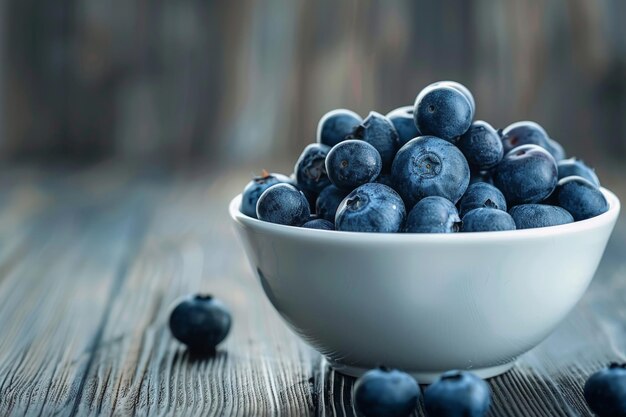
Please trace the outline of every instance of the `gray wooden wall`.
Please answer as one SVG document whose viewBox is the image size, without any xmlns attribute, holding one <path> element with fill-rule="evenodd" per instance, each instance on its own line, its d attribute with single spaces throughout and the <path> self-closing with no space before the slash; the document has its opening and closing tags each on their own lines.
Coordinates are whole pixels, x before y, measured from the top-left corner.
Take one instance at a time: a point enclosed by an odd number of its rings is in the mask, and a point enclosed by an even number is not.
<svg viewBox="0 0 626 417">
<path fill-rule="evenodd" d="M 365 115 L 371 108 L 383 112 L 412 102 L 421 85 L 440 79 L 454 79 L 469 85 L 478 101 L 478 116 L 499 127 L 519 119 L 535 119 L 572 151 L 597 164 L 609 155 L 620 159 L 626 152 L 626 13 L 626 2 L 619 0 L 534 0 L 346 1 L 324 0 L 313 1 L 105 0 L 7 0 L 0 3 L 1 32 L 0 153 L 5 159 L 26 156 L 66 156 L 87 159 L 115 156 L 143 161 L 164 159 L 181 163 L 196 157 L 241 160 L 286 155 L 292 158 L 304 144 L 313 140 L 317 120 L 328 109 L 347 106 Z"/>
</svg>

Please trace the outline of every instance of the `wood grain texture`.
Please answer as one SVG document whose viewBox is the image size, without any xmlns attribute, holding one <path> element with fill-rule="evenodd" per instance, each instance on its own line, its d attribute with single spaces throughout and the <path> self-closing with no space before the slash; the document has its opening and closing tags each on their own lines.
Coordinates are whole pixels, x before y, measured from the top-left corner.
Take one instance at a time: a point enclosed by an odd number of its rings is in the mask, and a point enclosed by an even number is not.
<svg viewBox="0 0 626 417">
<path fill-rule="evenodd" d="M 237 172 L 179 174 L 139 173 L 116 166 L 102 166 L 86 171 L 12 169 L 0 178 L 0 415 L 31 416 L 64 415 L 158 416 L 181 415 L 241 416 L 356 416 L 350 394 L 355 379 L 333 372 L 324 361 L 289 330 L 266 300 L 233 234 L 225 207 L 247 177 Z M 610 360 L 626 360 L 626 304 L 625 262 L 621 254 L 626 241 L 626 225 L 619 223 L 596 278 L 578 307 L 548 340 L 519 360 L 513 371 L 489 381 L 495 398 L 489 416 L 590 416 L 581 394 L 585 378 Z M 179 296 L 196 291 L 211 292 L 231 306 L 235 321 L 230 335 L 212 359 L 192 357 L 170 335 L 166 324 L 170 306 Z M 416 415 L 424 415 L 421 406 Z"/>
</svg>

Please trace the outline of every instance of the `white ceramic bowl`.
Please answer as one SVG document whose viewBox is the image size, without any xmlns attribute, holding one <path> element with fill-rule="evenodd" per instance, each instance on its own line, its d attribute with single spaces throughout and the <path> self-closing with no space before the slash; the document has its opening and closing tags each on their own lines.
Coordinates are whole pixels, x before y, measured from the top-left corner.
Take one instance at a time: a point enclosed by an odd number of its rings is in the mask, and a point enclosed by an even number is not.
<svg viewBox="0 0 626 417">
<path fill-rule="evenodd" d="M 513 231 L 447 234 L 383 234 L 325 231 L 278 225 L 260 221 L 239 213 L 240 195 L 230 203 L 230 212 L 248 257 L 269 300 L 284 319 L 300 336 L 326 357 L 334 368 L 343 373 L 358 376 L 366 370 L 381 364 L 411 372 L 421 384 L 429 382 L 448 369 L 467 369 L 486 379 L 509 370 L 516 358 L 541 342 L 573 308 L 585 291 L 594 275 L 620 211 L 620 202 L 612 192 L 602 189 L 610 205 L 609 211 L 592 219 L 554 227 Z"/>
</svg>

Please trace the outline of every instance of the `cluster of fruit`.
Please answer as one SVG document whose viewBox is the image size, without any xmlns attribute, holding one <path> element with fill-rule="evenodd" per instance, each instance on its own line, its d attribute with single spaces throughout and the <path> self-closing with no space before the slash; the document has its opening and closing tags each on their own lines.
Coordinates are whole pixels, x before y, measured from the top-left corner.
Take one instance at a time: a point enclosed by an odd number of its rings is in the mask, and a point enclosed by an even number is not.
<svg viewBox="0 0 626 417">
<path fill-rule="evenodd" d="M 186 345 L 194 355 L 213 355 L 217 345 L 224 340 L 230 329 L 232 320 L 230 312 L 224 303 L 209 295 L 196 294 L 187 296 L 178 302 L 170 313 L 169 326 L 172 333 L 178 340 Z M 411 376 L 401 371 L 383 367 L 366 372 L 354 385 L 354 405 L 363 416 L 409 416 L 414 412 L 421 394 L 419 386 Z M 453 370 L 445 373 L 435 382 L 427 387 L 423 393 L 424 406 L 428 417 L 472 416 L 479 417 L 487 415 L 491 400 L 491 393 L 487 383 L 469 372 Z M 626 416 L 626 365 L 612 364 L 589 377 L 584 388 L 584 395 L 590 408 L 600 417 L 617 416 Z"/>
<path fill-rule="evenodd" d="M 563 147 L 550 137 L 539 124 L 528 121 L 518 122 L 498 131 L 485 121 L 474 121 L 475 101 L 469 90 L 458 82 L 444 81 L 429 85 L 418 94 L 414 106 L 401 107 L 385 115 L 371 112 L 365 120 L 352 111 L 341 109 L 332 111 L 323 116 L 318 125 L 316 143 L 307 146 L 298 159 L 292 176 L 264 173 L 247 184 L 242 194 L 241 213 L 268 222 L 309 228 L 363 232 L 447 233 L 509 230 L 553 226 L 591 218 L 609 210 L 595 171 L 576 158 L 565 159 Z"/>
</svg>

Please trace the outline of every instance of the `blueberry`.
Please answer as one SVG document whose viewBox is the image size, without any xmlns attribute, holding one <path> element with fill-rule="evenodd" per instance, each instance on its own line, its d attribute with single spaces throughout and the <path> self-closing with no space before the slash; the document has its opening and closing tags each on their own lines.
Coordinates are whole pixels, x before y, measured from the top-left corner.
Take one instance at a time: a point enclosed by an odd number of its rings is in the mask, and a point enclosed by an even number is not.
<svg viewBox="0 0 626 417">
<path fill-rule="evenodd" d="M 450 201 L 442 197 L 436 196 L 431 196 L 422 199 L 414 206 L 408 215 L 405 228 L 405 232 L 410 233 L 449 233 L 458 232 L 461 220 L 454 204 Z"/>
<path fill-rule="evenodd" d="M 334 225 L 333 223 L 327 220 L 318 218 L 316 219 L 312 219 L 303 224 L 303 228 L 317 229 L 324 230 L 335 230 Z"/>
<path fill-rule="evenodd" d="M 390 370 L 386 368 L 380 368 L 368 371 L 362 377 L 358 379 L 354 386 L 354 403 L 356 408 L 360 414 L 366 417 L 374 416 L 379 417 L 407 417 L 411 415 L 416 408 L 420 393 L 419 387 L 414 379 L 409 375 L 403 372 L 396 370 Z"/>
<path fill-rule="evenodd" d="M 474 121 L 471 125 L 467 132 L 462 135 L 456 143 L 456 145 L 462 152 L 471 166 L 479 170 L 485 170 L 493 167 L 499 163 L 503 156 L 503 149 L 502 142 L 494 128 L 484 121 Z"/>
<path fill-rule="evenodd" d="M 336 187 L 350 191 L 363 184 L 374 181 L 381 171 L 382 167 L 382 162 L 379 152 L 370 144 L 361 140 L 347 140 L 338 144 L 331 149 L 326 158 L 326 171 L 330 180 Z"/>
<path fill-rule="evenodd" d="M 422 90 L 418 95 L 415 102 L 414 116 L 416 125 L 419 131 L 424 135 L 433 135 L 449 141 L 465 133 L 470 126 L 473 118 L 473 108 L 467 97 L 460 91 L 454 88 L 443 85 L 431 85 Z"/>
<path fill-rule="evenodd" d="M 584 386 L 584 397 L 590 409 L 599 417 L 626 417 L 626 364 L 611 363 L 608 367 L 601 370 L 595 373 L 589 377 Z"/>
<path fill-rule="evenodd" d="M 260 196 L 266 189 L 275 184 L 282 183 L 290 183 L 291 179 L 285 175 L 273 173 L 271 174 L 264 170 L 261 176 L 256 176 L 247 184 L 242 193 L 240 211 L 244 214 L 250 217 L 257 218 L 256 209 L 257 202 Z"/>
<path fill-rule="evenodd" d="M 410 208 L 421 199 L 428 196 L 441 196 L 455 203 L 459 200 L 468 187 L 470 176 L 469 166 L 464 156 L 456 146 L 442 139 L 432 136 L 422 136 L 410 141 L 398 151 L 392 166 L 392 177 L 397 190 Z"/>
<path fill-rule="evenodd" d="M 188 296 L 181 300 L 172 311 L 169 318 L 169 327 L 175 338 L 186 345 L 192 352 L 207 353 L 213 352 L 215 348 L 227 335 L 231 326 L 231 315 L 223 303 L 209 295 L 202 295 L 198 294 Z"/>
<path fill-rule="evenodd" d="M 402 228 L 406 215 L 404 204 L 400 196 L 391 188 L 385 185 L 376 183 L 369 183 L 361 186 L 352 191 L 342 202 L 337 210 L 335 222 L 336 229 L 342 231 L 365 232 L 393 233 L 398 231 Z"/>
<path fill-rule="evenodd" d="M 561 179 L 570 176 L 579 176 L 585 178 L 598 187 L 600 186 L 600 182 L 594 170 L 587 165 L 581 160 L 577 158 L 571 158 L 567 159 L 561 160 L 557 162 L 558 172 L 558 178 Z"/>
<path fill-rule="evenodd" d="M 358 125 L 362 123 L 362 119 L 359 115 L 352 111 L 344 109 L 335 109 L 325 114 L 319 121 L 317 129 L 317 142 L 331 147 L 342 141 L 351 134 Z"/>
<path fill-rule="evenodd" d="M 466 232 L 499 231 L 514 230 L 516 229 L 516 225 L 512 217 L 505 211 L 493 208 L 485 207 L 483 208 L 476 208 L 466 213 L 463 217 L 461 231 Z"/>
<path fill-rule="evenodd" d="M 450 371 L 445 373 L 434 383 L 425 389 L 424 394 L 424 405 L 426 413 L 429 417 L 481 417 L 487 415 L 491 400 L 491 394 L 487 383 L 469 372 L 457 371 Z"/>
<path fill-rule="evenodd" d="M 315 211 L 318 217 L 329 221 L 334 222 L 337 209 L 342 201 L 350 193 L 347 191 L 341 190 L 331 184 L 323 190 L 319 195 L 316 202 L 316 209 Z"/>
<path fill-rule="evenodd" d="M 372 111 L 364 121 L 356 128 L 352 134 L 352 139 L 361 139 L 370 144 L 379 152 L 383 166 L 383 171 L 387 171 L 391 165 L 397 149 L 398 141 L 398 134 L 394 126 L 388 118 L 376 112 Z"/>
<path fill-rule="evenodd" d="M 303 193 L 290 184 L 275 184 L 267 189 L 260 197 L 257 203 L 257 216 L 259 220 L 285 225 L 300 226 L 309 220 L 310 212 L 310 208 L 309 203 Z"/>
<path fill-rule="evenodd" d="M 525 204 L 512 207 L 509 211 L 509 213 L 515 222 L 517 229 L 527 229 L 554 226 L 563 224 L 572 223 L 574 220 L 571 214 L 566 210 L 557 206 L 545 204 Z"/>
<path fill-rule="evenodd" d="M 561 144 L 556 141 L 556 140 L 549 138 L 548 137 L 547 143 L 547 147 L 546 149 L 550 152 L 557 162 L 566 158 L 565 150 L 564 149 Z"/>
<path fill-rule="evenodd" d="M 392 176 L 391 174 L 382 174 L 377 177 L 377 178 L 375 182 L 386 185 L 390 187 L 395 189 Z"/>
<path fill-rule="evenodd" d="M 540 202 L 550 195 L 554 189 L 558 180 L 556 163 L 553 157 L 544 149 L 536 145 L 522 145 L 509 152 L 495 169 L 493 177 L 494 183 L 503 193 L 507 201 L 510 205 Z"/>
<path fill-rule="evenodd" d="M 407 143 L 410 140 L 421 135 L 415 124 L 414 117 L 414 106 L 403 106 L 388 113 L 386 116 L 393 124 L 398 134 L 398 146 L 400 147 Z"/>
<path fill-rule="evenodd" d="M 512 149 L 522 145 L 534 144 L 547 149 L 548 145 L 548 135 L 544 129 L 537 123 L 530 121 L 520 121 L 507 126 L 502 132 L 502 141 L 505 154 L 511 151 Z"/>
<path fill-rule="evenodd" d="M 493 184 L 492 176 L 492 172 L 489 170 L 484 170 L 486 171 L 481 170 L 471 169 L 471 166 L 470 168 L 470 185 L 477 182 L 483 182 L 491 184 Z"/>
<path fill-rule="evenodd" d="M 454 88 L 463 93 L 468 100 L 471 104 L 472 108 L 474 109 L 472 113 L 472 120 L 475 108 L 475 100 L 472 94 L 469 89 L 462 84 L 454 81 L 439 81 L 430 85 L 439 86 L 446 86 Z"/>
<path fill-rule="evenodd" d="M 300 189 L 317 193 L 321 192 L 324 188 L 330 184 L 326 171 L 325 162 L 326 157 L 331 148 L 329 146 L 321 144 L 311 144 L 306 146 L 296 163 L 294 170 L 297 185 Z"/>
<path fill-rule="evenodd" d="M 507 207 L 505 198 L 501 191 L 491 184 L 484 182 L 477 182 L 473 184 L 470 184 L 465 193 L 459 202 L 459 210 L 461 217 L 471 210 L 478 208 L 491 208 L 506 211 Z"/>
<path fill-rule="evenodd" d="M 570 212 L 575 221 L 585 220 L 599 215 L 609 210 L 608 203 L 601 191 L 593 184 L 585 178 L 577 176 L 571 176 L 560 179 L 551 199 L 559 206 Z"/>
</svg>

